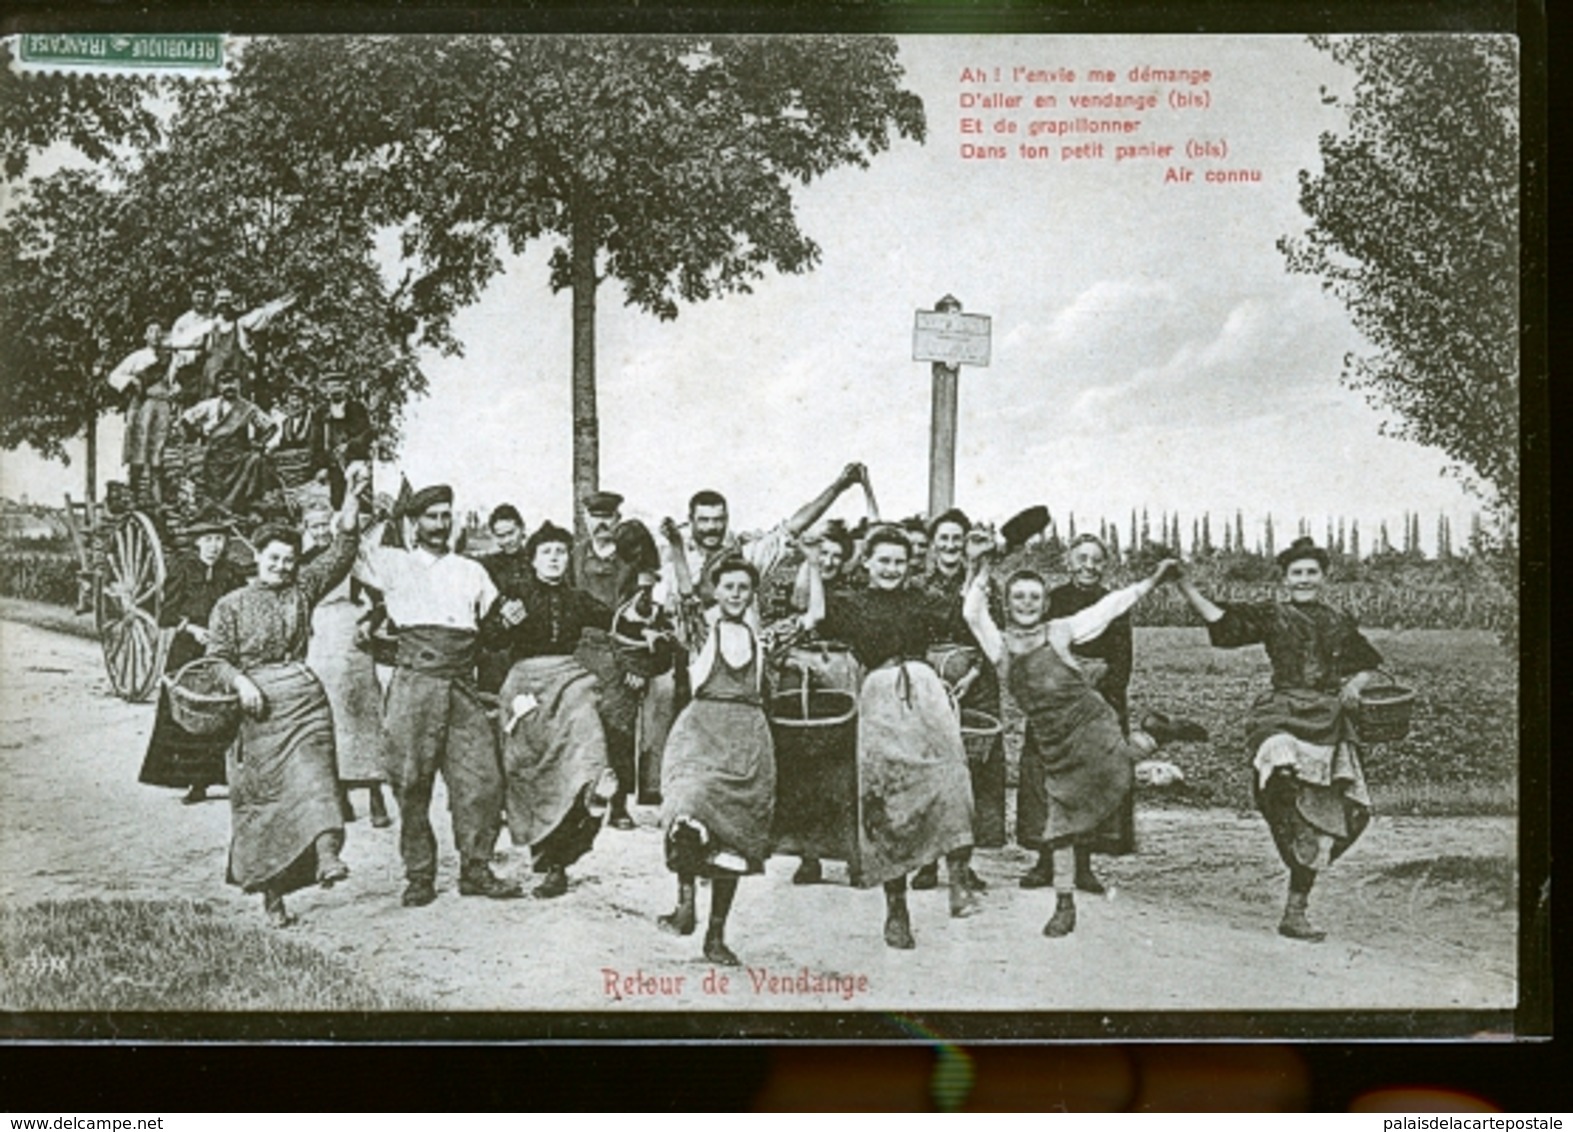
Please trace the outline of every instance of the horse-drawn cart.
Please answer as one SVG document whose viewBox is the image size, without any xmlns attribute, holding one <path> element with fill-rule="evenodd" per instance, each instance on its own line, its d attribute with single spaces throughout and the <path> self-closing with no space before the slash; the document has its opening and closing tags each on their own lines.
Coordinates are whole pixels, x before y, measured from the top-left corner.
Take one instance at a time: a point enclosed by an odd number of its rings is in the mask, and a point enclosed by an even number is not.
<svg viewBox="0 0 1573 1132">
<path fill-rule="evenodd" d="M 109 483 L 104 503 L 78 502 L 66 496 L 66 517 L 79 565 L 77 613 L 93 615 L 114 694 L 134 703 L 153 699 L 163 667 L 170 634 L 160 625 L 169 563 L 179 548 L 179 527 L 209 506 L 202 487 L 201 444 L 170 445 L 160 493 L 154 500 L 122 483 Z M 267 518 L 298 520 L 305 491 L 282 490 L 263 511 Z M 253 554 L 237 516 L 231 525 L 228 554 L 242 567 L 250 568 Z"/>
</svg>

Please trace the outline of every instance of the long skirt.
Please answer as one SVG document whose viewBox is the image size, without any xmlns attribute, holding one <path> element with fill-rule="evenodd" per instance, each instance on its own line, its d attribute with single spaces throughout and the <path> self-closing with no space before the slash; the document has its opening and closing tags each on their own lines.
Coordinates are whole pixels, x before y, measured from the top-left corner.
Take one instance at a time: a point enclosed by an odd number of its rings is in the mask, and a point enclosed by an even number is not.
<svg viewBox="0 0 1573 1132">
<path fill-rule="evenodd" d="M 354 645 L 356 625 L 363 610 L 348 599 L 348 582 L 343 583 L 318 605 L 313 615 L 313 631 L 307 654 L 307 663 L 322 682 L 331 707 L 334 725 L 337 773 L 340 782 L 357 785 L 379 783 L 386 780 L 382 757 L 382 693 L 377 681 L 372 657 Z"/>
<path fill-rule="evenodd" d="M 608 766 L 606 743 L 598 708 L 596 679 L 570 655 L 527 658 L 513 665 L 499 692 L 499 711 L 505 725 L 513 718 L 519 697 L 530 697 L 534 703 L 503 738 L 503 767 L 506 780 L 506 815 L 512 841 L 531 846 L 534 869 L 568 866 L 588 852 L 601 823 L 587 805 L 589 793 Z"/>
<path fill-rule="evenodd" d="M 973 845 L 973 802 L 969 772 L 958 717 L 938 676 L 927 664 L 912 662 L 875 669 L 865 678 L 859 704 L 858 741 L 860 886 L 869 887 L 896 879 L 955 850 Z"/>
<path fill-rule="evenodd" d="M 174 718 L 167 688 L 161 684 L 154 725 L 138 781 L 148 785 L 179 788 L 202 787 L 226 784 L 225 754 L 236 734 L 233 725 L 211 735 L 195 735 L 181 727 Z M 167 675 L 174 675 L 186 664 L 204 655 L 204 649 L 186 634 L 178 634 L 170 645 L 164 669 Z"/>
<path fill-rule="evenodd" d="M 323 833 L 343 831 L 337 796 L 333 722 L 328 700 L 320 681 L 302 663 L 260 667 L 247 673 L 261 691 L 267 707 L 261 718 L 244 716 L 229 752 L 228 768 L 233 826 L 227 880 L 249 892 L 268 888 L 283 894 L 316 882 L 315 840 Z"/>
<path fill-rule="evenodd" d="M 776 774 L 772 738 L 764 711 L 756 705 L 738 702 L 695 699 L 680 713 L 669 734 L 662 763 L 662 830 L 669 835 L 676 821 L 686 818 L 701 823 L 709 835 L 703 862 L 684 861 L 674 858 L 672 841 L 668 837 L 668 864 L 674 871 L 728 875 L 739 872 L 760 873 L 770 848 L 770 834 L 774 805 Z M 729 868 L 715 859 L 730 852 L 743 860 L 742 868 Z"/>
<path fill-rule="evenodd" d="M 1369 821 L 1371 801 L 1363 773 L 1355 731 L 1336 696 L 1309 689 L 1277 689 L 1264 694 L 1253 704 L 1247 726 L 1247 742 L 1252 752 L 1254 793 L 1283 862 L 1290 867 L 1321 868 L 1340 857 L 1362 834 Z M 1274 771 L 1292 770 L 1292 779 L 1274 778 Z"/>
</svg>

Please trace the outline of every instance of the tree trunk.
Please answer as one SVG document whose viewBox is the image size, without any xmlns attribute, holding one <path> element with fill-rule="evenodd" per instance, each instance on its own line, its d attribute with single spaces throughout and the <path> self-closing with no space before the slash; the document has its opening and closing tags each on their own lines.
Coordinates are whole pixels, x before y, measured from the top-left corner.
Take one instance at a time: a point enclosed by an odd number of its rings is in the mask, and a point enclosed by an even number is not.
<svg viewBox="0 0 1573 1132">
<path fill-rule="evenodd" d="M 84 465 L 85 483 L 85 499 L 91 504 L 97 501 L 97 467 L 98 453 L 97 434 L 98 412 L 96 407 L 88 407 L 85 428 L 85 437 L 86 449 Z"/>
<path fill-rule="evenodd" d="M 580 501 L 599 488 L 599 451 L 595 364 L 596 255 L 595 219 L 594 208 L 582 198 L 576 203 L 572 225 L 570 274 L 572 298 L 572 326 L 573 508 L 575 530 L 581 536 L 586 534 Z"/>
</svg>

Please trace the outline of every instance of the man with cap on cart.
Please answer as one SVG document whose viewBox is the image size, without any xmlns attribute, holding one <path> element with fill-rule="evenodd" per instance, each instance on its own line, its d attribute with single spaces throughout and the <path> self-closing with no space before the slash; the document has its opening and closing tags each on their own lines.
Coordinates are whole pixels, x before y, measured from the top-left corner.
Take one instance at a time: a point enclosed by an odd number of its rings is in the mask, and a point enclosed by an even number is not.
<svg viewBox="0 0 1573 1132">
<path fill-rule="evenodd" d="M 355 572 L 361 582 L 383 593 L 390 621 L 399 626 L 396 665 L 386 693 L 383 727 L 384 760 L 400 809 L 400 846 L 408 881 L 401 901 L 409 908 L 428 904 L 436 899 L 436 842 L 429 815 L 434 778 L 440 770 L 449 794 L 455 844 L 461 860 L 459 895 L 502 899 L 522 896 L 522 887 L 495 874 L 490 867 L 503 805 L 503 777 L 495 732 L 475 687 L 479 624 L 499 601 L 499 590 L 482 564 L 451 551 L 453 490 L 444 484 L 413 492 L 402 513 L 416 525 L 414 549 L 380 546 L 375 539 L 364 540 Z"/>
</svg>

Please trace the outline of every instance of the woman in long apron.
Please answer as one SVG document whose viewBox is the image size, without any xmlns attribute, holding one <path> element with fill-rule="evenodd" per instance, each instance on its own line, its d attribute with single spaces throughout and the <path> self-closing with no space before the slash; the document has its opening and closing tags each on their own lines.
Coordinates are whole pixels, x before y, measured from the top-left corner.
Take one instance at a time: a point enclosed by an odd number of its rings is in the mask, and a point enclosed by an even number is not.
<svg viewBox="0 0 1573 1132">
<path fill-rule="evenodd" d="M 826 615 L 818 627 L 826 636 L 847 642 L 866 670 L 860 696 L 857 737 L 859 886 L 881 885 L 885 891 L 884 939 L 891 948 L 909 949 L 915 946 L 906 896 L 908 874 L 943 856 L 947 863 L 951 916 L 964 917 L 978 910 L 977 900 L 966 882 L 972 847 L 973 800 L 958 711 L 940 678 L 925 660 L 929 645 L 944 636 L 952 603 L 906 586 L 912 550 L 906 535 L 887 526 L 869 534 L 864 552 L 869 585 L 856 591 L 826 594 Z"/>
<path fill-rule="evenodd" d="M 964 601 L 965 616 L 988 660 L 1002 670 L 1005 682 L 1027 719 L 1027 741 L 1035 746 L 1031 758 L 1023 756 L 1023 765 L 1042 777 L 1042 794 L 1046 800 L 1044 826 L 1037 840 L 1052 853 L 1057 906 L 1042 932 L 1050 938 L 1072 933 L 1077 922 L 1074 895 L 1076 850 L 1118 814 L 1133 789 L 1133 765 L 1157 749 L 1156 738 L 1138 730 L 1125 737 L 1118 717 L 1074 652 L 1073 645 L 1095 639 L 1166 577 L 1176 563 L 1166 559 L 1149 578 L 1111 593 L 1073 616 L 1051 620 L 1043 619 L 1045 583 L 1038 574 L 1023 570 L 1009 578 L 1004 595 L 1013 620 L 1004 632 L 995 622 L 988 605 L 989 568 L 985 560 L 969 585 Z M 986 546 L 992 539 L 984 532 L 980 541 Z M 979 544 L 969 540 L 969 552 Z"/>
<path fill-rule="evenodd" d="M 486 644 L 504 650 L 511 665 L 498 693 L 502 721 L 507 823 L 514 843 L 530 845 L 533 871 L 545 874 L 532 893 L 539 898 L 556 898 L 568 892 L 567 868 L 588 853 L 602 825 L 617 784 L 609 765 L 596 677 L 575 656 L 585 629 L 608 630 L 612 612 L 595 598 L 566 584 L 572 533 L 547 521 L 526 540 L 525 553 L 533 568 L 529 577 L 499 585 L 503 599 L 484 631 Z"/>
<path fill-rule="evenodd" d="M 203 517 L 180 531 L 193 542 L 191 550 L 175 558 L 166 580 L 165 598 L 160 611 L 160 627 L 173 631 L 164 662 L 164 674 L 172 676 L 207 652 L 209 619 L 218 599 L 246 584 L 242 571 L 224 557 L 229 527 L 222 522 Z M 195 735 L 182 728 L 173 717 L 167 688 L 161 686 L 153 730 L 138 781 L 144 784 L 185 789 L 184 804 L 204 802 L 210 787 L 226 783 L 225 753 L 234 735 L 229 727 L 211 735 Z"/>
<path fill-rule="evenodd" d="M 1316 943 L 1326 936 L 1308 920 L 1308 898 L 1319 870 L 1336 860 L 1359 838 L 1369 820 L 1370 800 L 1361 764 L 1359 735 L 1352 710 L 1383 659 L 1350 616 L 1321 602 L 1329 559 L 1326 551 L 1302 536 L 1278 556 L 1288 601 L 1215 604 L 1202 595 L 1188 575 L 1180 579 L 1181 592 L 1207 625 L 1211 644 L 1222 649 L 1264 645 L 1272 670 L 1272 687 L 1252 702 L 1247 723 L 1247 745 L 1252 759 L 1254 795 L 1289 874 L 1285 909 L 1278 930 L 1284 937 Z"/>
<path fill-rule="evenodd" d="M 358 492 L 349 492 L 332 547 L 297 571 L 302 536 L 293 528 L 266 523 L 254 537 L 258 575 L 250 585 L 221 599 L 212 611 L 209 654 L 219 660 L 218 673 L 238 694 L 242 715 L 237 736 L 228 753 L 228 771 L 233 824 L 227 879 L 248 892 L 262 892 L 266 914 L 275 926 L 289 926 L 296 918 L 285 909 L 284 895 L 313 883 L 328 887 L 349 876 L 339 855 L 344 833 L 339 809 L 333 716 L 323 684 L 305 663 L 314 605 L 348 575 L 358 547 Z"/>
<path fill-rule="evenodd" d="M 768 657 L 802 627 L 796 616 L 763 632 L 756 632 L 747 619 L 760 581 L 757 569 L 741 557 L 722 559 L 710 571 L 717 602 L 710 631 L 689 670 L 693 698 L 676 719 L 665 746 L 662 767 L 662 825 L 668 866 L 678 877 L 677 907 L 658 921 L 661 929 L 685 936 L 696 930 L 696 877 L 710 880 L 712 899 L 702 954 L 712 962 L 735 967 L 740 962 L 724 941 L 725 926 L 740 876 L 760 873 L 769 854 L 776 776 L 773 743 L 764 707 L 764 673 Z M 814 583 L 811 610 L 823 609 L 822 591 Z"/>
<path fill-rule="evenodd" d="M 374 657 L 356 645 L 357 635 L 370 608 L 359 600 L 364 590 L 347 577 L 322 597 L 314 612 L 306 662 L 324 685 L 333 714 L 340 807 L 344 822 L 353 822 L 357 817 L 349 796 L 350 789 L 367 789 L 372 826 L 385 829 L 393 824 L 381 786 L 387 781 L 381 758 L 382 692 L 376 678 Z M 303 519 L 305 535 L 312 544 L 303 556 L 302 565 L 307 565 L 331 546 L 333 510 L 324 495 L 307 504 Z"/>
</svg>

